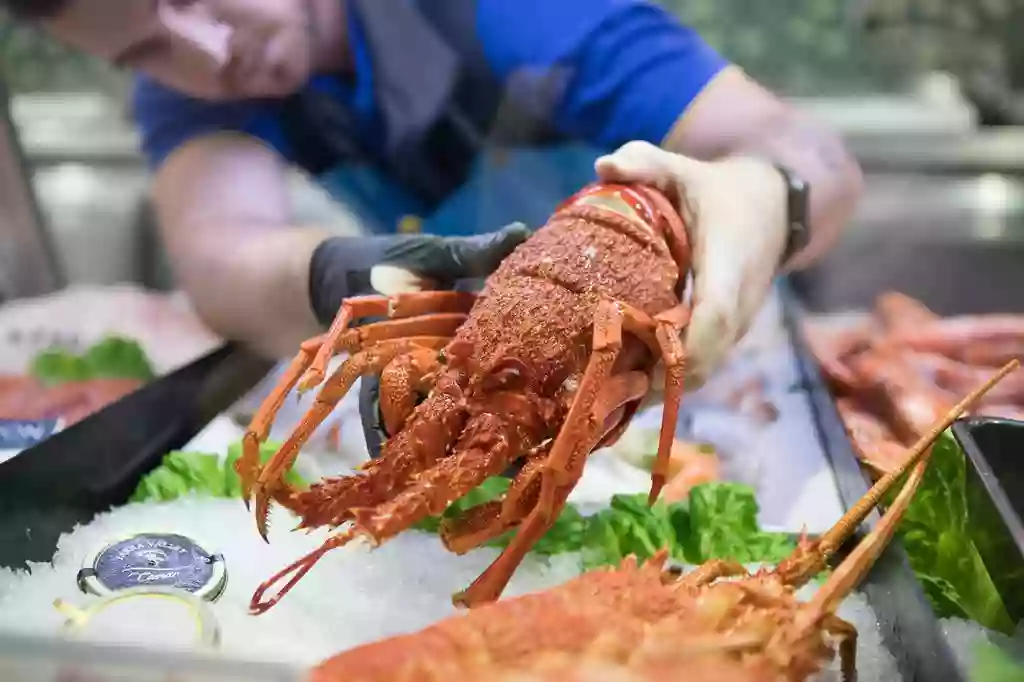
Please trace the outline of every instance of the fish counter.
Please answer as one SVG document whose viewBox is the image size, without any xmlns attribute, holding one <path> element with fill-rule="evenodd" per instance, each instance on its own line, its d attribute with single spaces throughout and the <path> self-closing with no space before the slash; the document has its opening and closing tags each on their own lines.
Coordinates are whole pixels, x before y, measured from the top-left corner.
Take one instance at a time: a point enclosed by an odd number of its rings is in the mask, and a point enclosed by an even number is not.
<svg viewBox="0 0 1024 682">
<path fill-rule="evenodd" d="M 508 479 L 491 478 L 439 517 L 431 517 L 373 549 L 355 543 L 327 553 L 275 607 L 258 616 L 249 612 L 254 593 L 275 572 L 321 546 L 330 529 L 292 532 L 299 520 L 282 507 L 272 509 L 268 544 L 259 537 L 253 515 L 241 501 L 241 483 L 234 469 L 249 419 L 281 375 L 283 364 L 250 390 L 222 394 L 223 410 L 178 427 L 186 435 L 154 457 L 116 503 L 101 505 L 53 535 L 47 550 L 4 551 L 0 579 L 0 678 L 5 679 L 165 680 L 173 669 L 176 679 L 302 679 L 310 668 L 344 651 L 349 656 L 320 670 L 321 679 L 355 679 L 359 661 L 386 654 L 373 643 L 433 626 L 438 641 L 475 641 L 452 603 L 452 595 L 473 582 L 509 544 L 506 535 L 458 555 L 447 549 L 438 534 L 453 513 L 490 502 L 508 491 Z M 749 568 L 776 564 L 796 549 L 799 533 L 822 536 L 868 488 L 833 402 L 803 346 L 796 307 L 785 285 L 780 285 L 722 371 L 699 391 L 684 396 L 671 457 L 670 478 L 657 505 L 646 505 L 662 407 L 642 409 L 617 444 L 591 454 L 582 478 L 555 523 L 518 568 L 497 607 L 513 609 L 520 603 L 548 614 L 578 600 L 582 609 L 598 608 L 572 592 L 603 576 L 630 576 L 629 555 L 657 567 L 660 548 L 668 549 L 670 575 L 718 559 L 733 560 Z M 898 542 L 837 613 L 855 627 L 860 680 L 954 679 L 953 669 L 974 680 L 985 655 L 1004 666 L 1015 624 L 969 610 L 933 612 L 940 577 L 920 572 L 916 581 Z M 289 480 L 300 485 L 356 472 L 367 455 L 357 408 L 358 383 L 304 446 Z M 274 453 L 317 398 L 313 392 L 285 401 L 260 452 L 264 461 Z M 7 514 L 0 522 L 7 538 L 43 530 Z M 828 578 L 815 571 L 796 592 L 797 601 L 809 601 Z M 478 623 L 501 622 L 509 615 L 486 606 L 469 612 Z M 836 658 L 815 679 L 841 679 L 840 661 Z M 979 640 L 1000 642 L 997 654 L 974 654 Z M 0 499 L 16 482 L 0 463 Z M 9 460 L 25 462 L 37 452 L 28 448 Z M 655 574 L 648 567 L 629 580 L 642 581 Z M 132 401 L 132 395 L 82 423 Z M 940 446 L 960 452 L 946 435 Z M 575 613 L 561 627 L 582 622 Z M 530 594 L 537 602 L 516 600 Z"/>
</svg>

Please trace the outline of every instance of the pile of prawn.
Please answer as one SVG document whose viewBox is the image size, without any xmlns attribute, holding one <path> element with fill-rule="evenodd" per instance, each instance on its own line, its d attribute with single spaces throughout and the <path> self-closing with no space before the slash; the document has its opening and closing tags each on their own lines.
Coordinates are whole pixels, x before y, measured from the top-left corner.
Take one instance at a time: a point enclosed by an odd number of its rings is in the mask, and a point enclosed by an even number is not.
<svg viewBox="0 0 1024 682">
<path fill-rule="evenodd" d="M 849 324 L 836 324 L 825 318 L 806 322 L 807 340 L 835 397 L 841 417 L 861 460 L 875 475 L 890 472 L 898 463 L 906 446 L 919 438 L 938 415 L 945 414 L 963 392 L 1006 362 L 1024 357 L 1024 315 L 994 314 L 941 317 L 916 299 L 890 291 L 878 297 L 873 311 L 863 320 Z M 1024 375 L 1011 376 L 983 398 L 970 415 L 1024 420 Z"/>
</svg>

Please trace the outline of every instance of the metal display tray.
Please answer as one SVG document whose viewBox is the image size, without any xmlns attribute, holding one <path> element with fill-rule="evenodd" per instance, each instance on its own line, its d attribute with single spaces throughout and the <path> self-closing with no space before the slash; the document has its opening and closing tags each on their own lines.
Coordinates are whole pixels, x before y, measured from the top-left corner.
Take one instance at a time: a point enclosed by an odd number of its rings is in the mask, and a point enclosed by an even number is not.
<svg viewBox="0 0 1024 682">
<path fill-rule="evenodd" d="M 0 566 L 20 568 L 30 561 L 50 561 L 60 535 L 79 523 L 87 523 L 96 513 L 126 501 L 140 478 L 158 464 L 163 454 L 186 443 L 210 421 L 256 385 L 270 366 L 238 348 L 225 347 L 119 401 L 0 466 Z M 297 680 L 301 672 L 287 667 L 257 666 L 242 661 L 214 660 L 199 655 L 131 651 L 115 647 L 94 647 L 61 640 L 0 637 L 0 679 L 10 682 L 53 679 L 54 670 L 68 671 L 99 681 L 131 679 L 136 682 L 181 681 L 225 682 L 245 679 L 255 682 Z M 899 543 L 892 543 L 860 588 L 877 615 L 883 638 L 905 681 L 960 682 L 954 660 L 932 611 Z M 782 288 L 785 323 L 797 355 L 801 379 L 811 402 L 817 433 L 831 465 L 843 504 L 848 508 L 868 490 L 868 483 L 856 459 L 833 402 L 802 339 L 798 324 L 801 311 L 787 283 Z M 878 514 L 871 515 L 866 525 L 877 523 Z"/>
<path fill-rule="evenodd" d="M 910 565 L 905 550 L 895 537 L 859 588 L 876 615 L 884 643 L 894 658 L 904 681 L 966 682 L 958 671 L 955 659 L 928 600 Z M 805 311 L 788 283 L 783 285 L 784 321 L 795 349 L 800 377 L 810 401 L 817 435 L 830 463 L 843 505 L 848 510 L 869 490 L 870 482 L 859 463 L 832 396 L 804 339 L 799 325 Z M 880 515 L 876 510 L 867 517 L 864 526 L 846 546 L 851 547 L 879 521 Z"/>
<path fill-rule="evenodd" d="M 968 529 L 1013 622 L 1024 622 L 1024 464 L 1020 459 L 1024 449 L 1024 422 L 980 417 L 958 421 L 952 428 L 954 436 L 966 454 L 967 478 Z"/>
</svg>

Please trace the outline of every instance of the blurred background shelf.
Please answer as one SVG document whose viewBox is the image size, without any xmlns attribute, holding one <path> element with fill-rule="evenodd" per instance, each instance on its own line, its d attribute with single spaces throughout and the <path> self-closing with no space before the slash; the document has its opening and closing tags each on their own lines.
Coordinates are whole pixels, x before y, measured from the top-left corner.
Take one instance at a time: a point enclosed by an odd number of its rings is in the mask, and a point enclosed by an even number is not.
<svg viewBox="0 0 1024 682">
<path fill-rule="evenodd" d="M 866 170 L 868 190 L 857 217 L 832 261 L 855 262 L 875 252 L 890 278 L 902 276 L 901 259 L 924 253 L 913 248 L 924 240 L 954 254 L 966 244 L 980 251 L 1003 249 L 992 244 L 1015 243 L 1021 230 L 1019 177 L 1024 175 L 1024 126 L 979 127 L 980 123 L 1013 122 L 1017 90 L 1024 90 L 1024 50 L 1011 27 L 1024 23 L 1024 0 L 774 0 L 660 0 L 662 4 L 750 74 L 841 131 Z M 0 76 L 13 92 L 10 108 L 40 210 L 59 267 L 70 282 L 97 284 L 131 281 L 162 289 L 171 285 L 147 197 L 149 179 L 129 113 L 129 78 L 97 61 L 77 55 L 24 26 L 16 26 L 0 17 Z M 316 222 L 349 234 L 357 228 L 349 215 L 300 174 L 291 176 L 296 220 Z M 861 276 L 835 274 L 820 283 L 822 301 L 862 300 L 864 294 L 832 295 L 833 288 L 859 290 Z M 892 247 L 881 254 L 880 239 Z"/>
</svg>

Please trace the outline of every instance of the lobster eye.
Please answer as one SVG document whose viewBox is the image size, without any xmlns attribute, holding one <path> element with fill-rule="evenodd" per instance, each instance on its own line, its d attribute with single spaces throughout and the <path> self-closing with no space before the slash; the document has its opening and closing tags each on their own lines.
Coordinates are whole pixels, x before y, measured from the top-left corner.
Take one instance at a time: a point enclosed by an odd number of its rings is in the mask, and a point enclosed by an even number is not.
<svg viewBox="0 0 1024 682">
<path fill-rule="evenodd" d="M 528 367 L 520 360 L 513 357 L 506 357 L 499 361 L 492 369 L 490 374 L 492 385 L 503 387 L 509 387 L 511 383 L 520 381 L 528 377 Z"/>
</svg>

